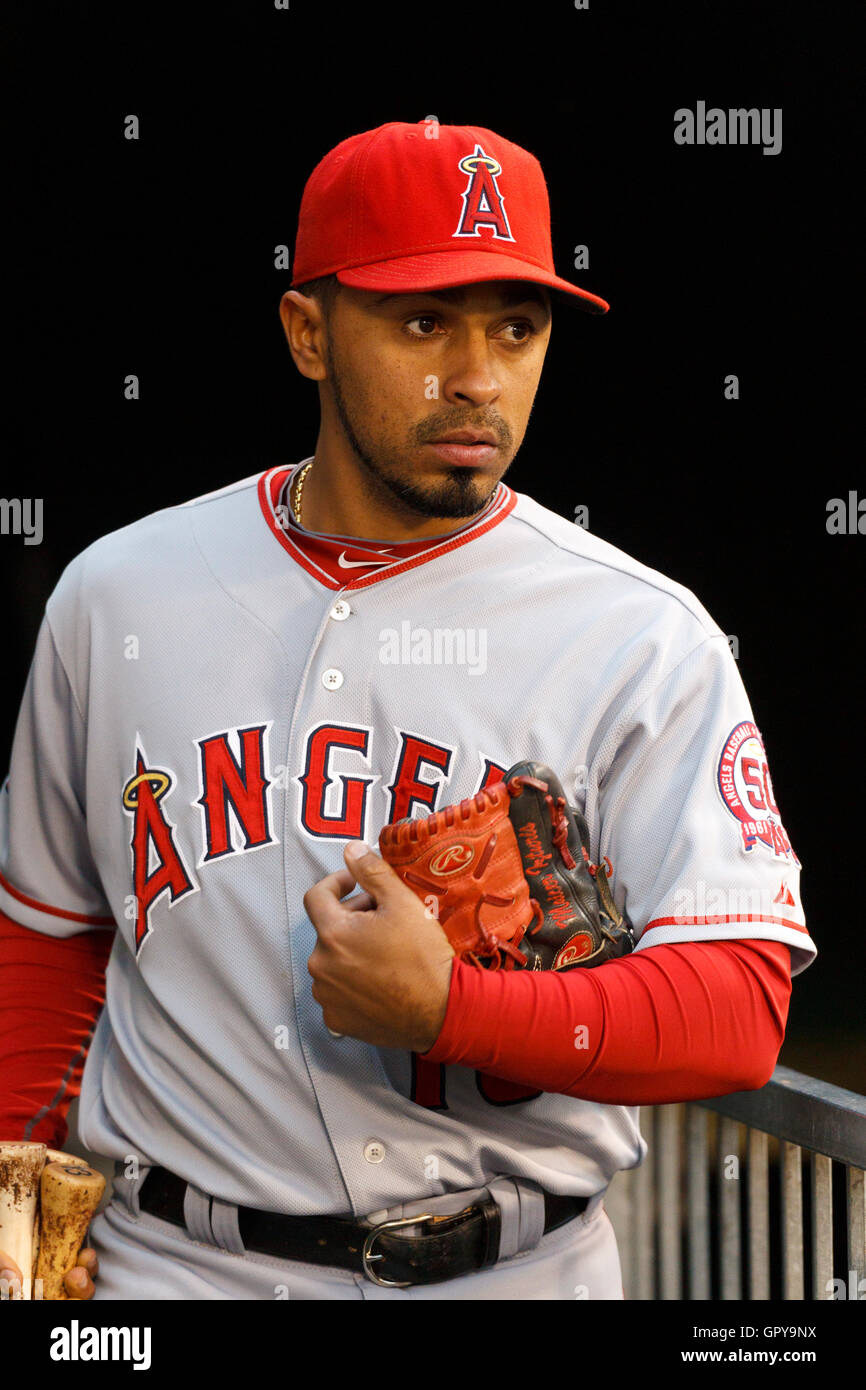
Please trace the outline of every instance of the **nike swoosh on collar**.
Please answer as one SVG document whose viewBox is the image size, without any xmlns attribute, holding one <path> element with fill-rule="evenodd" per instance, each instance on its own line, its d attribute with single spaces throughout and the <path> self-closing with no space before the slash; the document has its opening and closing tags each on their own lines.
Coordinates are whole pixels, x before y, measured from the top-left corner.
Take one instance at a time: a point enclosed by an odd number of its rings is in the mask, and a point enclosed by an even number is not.
<svg viewBox="0 0 866 1390">
<path fill-rule="evenodd" d="M 388 555 L 388 558 L 379 562 L 375 560 L 351 561 L 345 559 L 345 551 L 343 551 L 338 558 L 337 563 L 340 568 L 348 568 L 365 567 L 369 565 L 374 565 L 378 563 L 385 565 L 398 558 L 392 555 Z M 388 552 L 379 552 L 380 554 L 384 555 Z"/>
</svg>

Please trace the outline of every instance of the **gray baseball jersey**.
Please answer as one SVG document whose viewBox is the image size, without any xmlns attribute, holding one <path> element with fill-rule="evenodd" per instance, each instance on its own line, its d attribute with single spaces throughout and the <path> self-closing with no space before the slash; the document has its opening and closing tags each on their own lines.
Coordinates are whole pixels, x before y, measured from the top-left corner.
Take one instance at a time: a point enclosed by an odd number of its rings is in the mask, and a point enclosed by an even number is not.
<svg viewBox="0 0 866 1390">
<path fill-rule="evenodd" d="M 787 943 L 796 974 L 815 956 L 799 896 L 799 865 L 775 803 L 765 747 L 726 638 L 692 593 L 502 483 L 476 521 L 415 547 L 338 538 L 330 562 L 286 516 L 286 486 L 294 470 L 283 466 L 149 516 L 95 541 L 67 566 L 45 608 L 0 804 L 0 907 L 21 924 L 59 937 L 86 930 L 114 930 L 105 1004 L 86 1066 L 80 1108 L 81 1139 L 98 1153 L 161 1164 L 222 1201 L 291 1213 L 372 1213 L 428 1197 L 481 1188 L 496 1174 L 528 1179 L 554 1192 L 593 1195 L 644 1155 L 637 1110 L 549 1094 L 521 1101 L 519 1091 L 460 1067 L 432 1068 L 406 1054 L 330 1034 L 312 997 L 307 962 L 316 938 L 301 901 L 308 886 L 340 866 L 348 838 L 375 844 L 381 825 L 468 797 L 521 757 L 539 758 L 556 769 L 590 825 L 592 858 L 607 860 L 617 901 L 634 923 L 639 950 L 661 942 L 764 937 Z"/>
</svg>

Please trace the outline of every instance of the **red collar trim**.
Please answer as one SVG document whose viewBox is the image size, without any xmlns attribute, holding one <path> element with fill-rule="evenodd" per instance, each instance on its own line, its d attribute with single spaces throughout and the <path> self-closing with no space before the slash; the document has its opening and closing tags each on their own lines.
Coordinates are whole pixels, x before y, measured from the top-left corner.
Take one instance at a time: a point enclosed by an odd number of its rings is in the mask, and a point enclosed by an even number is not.
<svg viewBox="0 0 866 1390">
<path fill-rule="evenodd" d="M 491 502 L 478 522 L 455 535 L 432 541 L 428 547 L 408 556 L 397 556 L 392 564 L 378 564 L 374 572 L 343 579 L 336 578 L 303 548 L 303 535 L 282 525 L 277 509 L 284 484 L 297 465 L 282 465 L 262 473 L 258 483 L 259 504 L 268 527 L 281 545 L 303 569 L 325 587 L 332 590 L 353 590 L 369 587 L 379 581 L 404 572 L 461 546 L 489 531 L 512 511 L 517 501 L 517 493 L 500 481 Z M 363 543 L 356 543 L 347 538 L 345 548 L 357 554 L 364 549 Z"/>
</svg>

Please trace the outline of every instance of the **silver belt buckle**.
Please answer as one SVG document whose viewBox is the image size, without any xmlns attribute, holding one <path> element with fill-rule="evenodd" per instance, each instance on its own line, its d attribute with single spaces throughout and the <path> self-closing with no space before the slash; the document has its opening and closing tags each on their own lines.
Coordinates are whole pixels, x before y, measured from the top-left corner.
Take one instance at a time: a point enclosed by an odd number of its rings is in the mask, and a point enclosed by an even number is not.
<svg viewBox="0 0 866 1390">
<path fill-rule="evenodd" d="M 370 1267 L 371 1263 L 385 1258 L 382 1254 L 371 1254 L 376 1238 L 384 1231 L 423 1223 L 431 1218 L 430 1214 L 422 1214 L 414 1216 L 386 1221 L 377 1225 L 370 1231 L 365 1240 L 362 1253 L 362 1264 L 364 1274 L 373 1282 L 381 1287 L 404 1288 L 412 1286 L 411 1281 L 403 1282 L 389 1280 L 381 1277 Z"/>
</svg>

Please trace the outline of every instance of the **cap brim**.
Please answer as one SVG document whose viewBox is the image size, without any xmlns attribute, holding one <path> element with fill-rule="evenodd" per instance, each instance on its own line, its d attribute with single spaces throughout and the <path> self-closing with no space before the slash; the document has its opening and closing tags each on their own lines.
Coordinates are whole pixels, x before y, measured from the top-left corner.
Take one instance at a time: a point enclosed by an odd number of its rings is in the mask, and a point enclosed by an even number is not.
<svg viewBox="0 0 866 1390">
<path fill-rule="evenodd" d="M 578 307 L 587 312 L 600 314 L 608 311 L 610 306 L 604 299 L 574 285 L 552 273 L 506 253 L 482 251 L 461 251 L 435 252 L 390 260 L 374 264 L 337 270 L 336 274 L 339 282 L 350 287 L 381 292 L 404 293 L 431 291 L 480 282 L 503 280 L 521 280 L 544 285 L 573 297 Z"/>
</svg>

